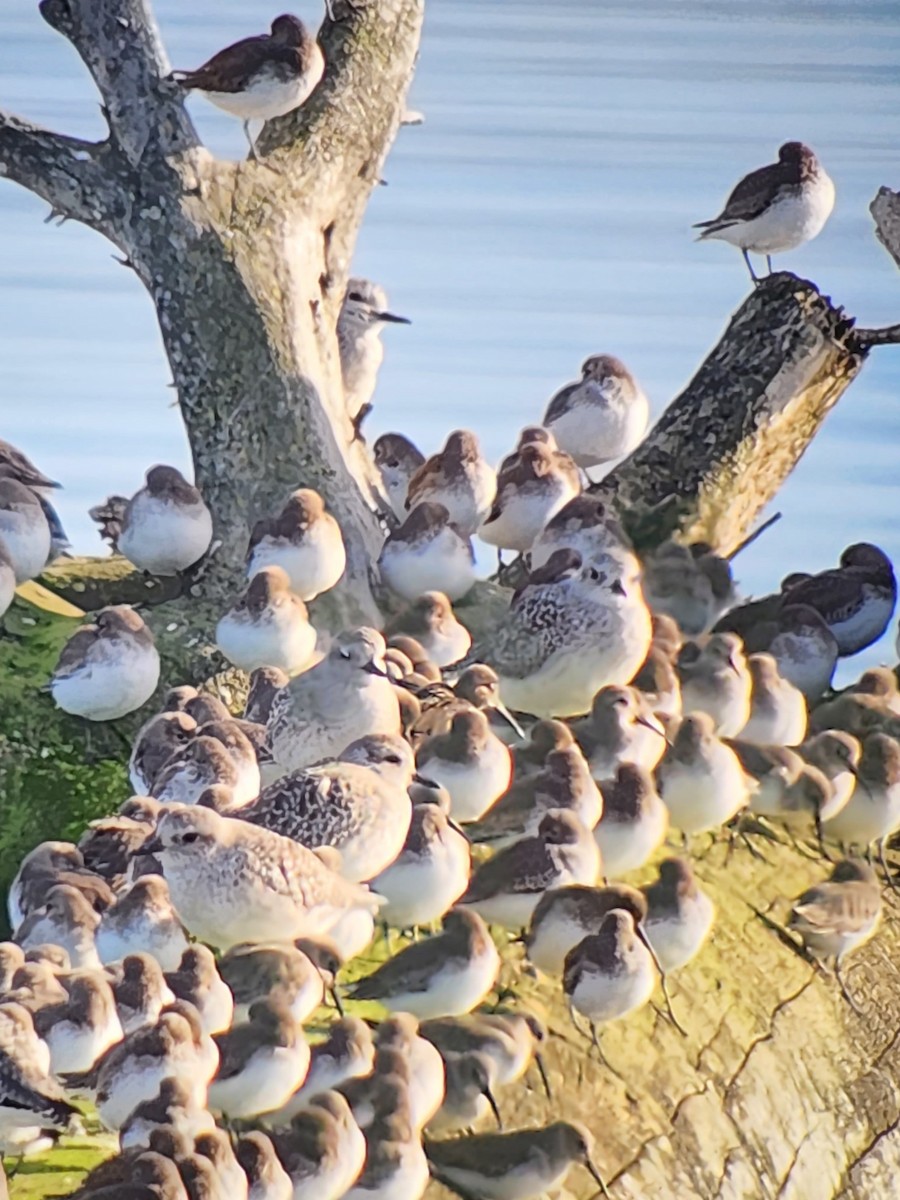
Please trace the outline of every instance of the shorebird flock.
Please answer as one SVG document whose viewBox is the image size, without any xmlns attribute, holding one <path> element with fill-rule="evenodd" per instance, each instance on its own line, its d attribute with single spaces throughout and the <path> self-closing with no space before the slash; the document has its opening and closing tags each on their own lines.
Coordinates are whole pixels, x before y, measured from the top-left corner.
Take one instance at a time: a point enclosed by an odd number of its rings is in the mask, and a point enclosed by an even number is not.
<svg viewBox="0 0 900 1200">
<path fill-rule="evenodd" d="M 383 433 L 370 449 L 386 494 L 385 541 L 375 568 L 392 608 L 383 628 L 350 628 L 328 639 L 306 606 L 339 583 L 347 565 L 343 532 L 318 493 L 302 487 L 259 518 L 247 545 L 246 584 L 210 631 L 224 660 L 251 675 L 245 709 L 238 717 L 210 690 L 182 684 L 159 696 L 160 660 L 151 630 L 133 606 L 105 607 L 67 641 L 48 685 L 56 706 L 88 722 L 113 721 L 148 706 L 128 760 L 132 791 L 116 814 L 89 823 L 77 844 L 47 840 L 26 855 L 7 896 L 12 941 L 0 944 L 0 1148 L 12 1156 L 38 1152 L 92 1109 L 120 1146 L 73 1194 L 82 1197 L 261 1200 L 417 1200 L 433 1176 L 468 1198 L 524 1200 L 557 1193 L 577 1165 L 608 1195 L 589 1131 L 575 1121 L 511 1130 L 505 1095 L 527 1085 L 553 1092 L 542 1056 L 550 1034 L 542 1014 L 497 985 L 501 970 L 540 976 L 564 998 L 589 1055 L 607 1029 L 662 995 L 677 1027 L 665 983 L 702 951 L 717 915 L 692 866 L 711 838 L 748 854 L 760 836 L 805 847 L 811 888 L 792 902 L 783 934 L 816 963 L 833 965 L 836 988 L 855 1007 L 841 964 L 878 928 L 885 841 L 900 827 L 900 698 L 896 669 L 872 668 L 841 694 L 831 690 L 836 665 L 883 636 L 898 598 L 892 563 L 876 545 L 851 545 L 831 570 L 788 576 L 771 596 L 740 600 L 729 559 L 705 545 L 668 542 L 638 556 L 610 503 L 592 495 L 590 474 L 628 455 L 647 434 L 649 401 L 627 367 L 611 354 L 591 354 L 495 470 L 471 431 L 457 430 L 428 458 L 400 432 Z M 247 122 L 291 111 L 312 92 L 325 66 L 319 47 L 296 17 L 280 16 L 270 30 L 172 78 Z M 91 511 L 104 537 L 140 571 L 162 576 L 192 571 L 213 548 L 214 513 L 177 469 L 157 464 L 132 498 L 112 496 Z M 791 141 L 773 165 L 746 176 L 702 235 L 760 254 L 783 252 L 816 235 L 833 207 L 834 187 L 809 148 Z M 48 497 L 57 486 L 14 446 L 0 442 L 0 613 L 67 543 Z M 358 429 L 372 402 L 386 322 L 399 322 L 377 284 L 351 279 L 336 330 L 349 415 Z M 524 579 L 494 632 L 475 641 L 466 626 L 466 599 L 476 581 L 472 538 L 520 556 Z M 657 877 L 640 887 L 628 878 L 651 863 Z"/>
</svg>

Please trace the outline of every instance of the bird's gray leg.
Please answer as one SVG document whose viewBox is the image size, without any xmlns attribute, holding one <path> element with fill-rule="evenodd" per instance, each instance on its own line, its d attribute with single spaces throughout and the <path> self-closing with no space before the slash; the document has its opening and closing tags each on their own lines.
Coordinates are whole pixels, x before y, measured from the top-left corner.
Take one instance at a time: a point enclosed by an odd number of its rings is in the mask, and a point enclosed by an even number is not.
<svg viewBox="0 0 900 1200">
<path fill-rule="evenodd" d="M 758 283 L 759 279 L 755 273 L 747 250 L 743 248 L 742 253 L 752 279 L 754 283 Z"/>
</svg>

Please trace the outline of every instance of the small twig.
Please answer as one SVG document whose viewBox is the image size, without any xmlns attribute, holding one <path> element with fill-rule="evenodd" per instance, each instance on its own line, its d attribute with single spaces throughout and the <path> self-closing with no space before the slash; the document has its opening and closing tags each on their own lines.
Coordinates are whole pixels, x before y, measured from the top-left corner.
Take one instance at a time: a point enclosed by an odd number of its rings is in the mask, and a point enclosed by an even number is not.
<svg viewBox="0 0 900 1200">
<path fill-rule="evenodd" d="M 876 346 L 900 343 L 900 323 L 877 329 L 861 329 L 857 328 L 854 332 L 854 337 L 863 349 L 868 349 Z"/>
<path fill-rule="evenodd" d="M 735 557 L 752 544 L 764 533 L 782 518 L 782 512 L 776 512 L 754 531 L 745 538 L 725 557 L 728 562 L 734 561 Z"/>
</svg>

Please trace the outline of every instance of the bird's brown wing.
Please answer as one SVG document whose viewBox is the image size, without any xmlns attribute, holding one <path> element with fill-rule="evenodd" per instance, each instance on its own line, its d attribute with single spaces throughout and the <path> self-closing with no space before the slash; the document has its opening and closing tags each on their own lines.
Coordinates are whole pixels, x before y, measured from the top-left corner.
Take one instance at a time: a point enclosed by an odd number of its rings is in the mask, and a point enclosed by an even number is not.
<svg viewBox="0 0 900 1200">
<path fill-rule="evenodd" d="M 269 35 L 259 35 L 241 40 L 227 47 L 213 56 L 196 70 L 173 72 L 173 79 L 187 89 L 229 93 L 239 92 L 245 88 L 252 77 L 270 60 L 275 57 L 279 48 L 273 45 Z"/>
<path fill-rule="evenodd" d="M 729 196 L 720 215 L 712 220 L 699 223 L 694 227 L 700 228 L 719 229 L 740 221 L 749 221 L 759 216 L 775 199 L 782 188 L 789 184 L 790 180 L 785 171 L 785 164 L 775 163 L 758 169 L 745 176 L 737 185 Z"/>
</svg>

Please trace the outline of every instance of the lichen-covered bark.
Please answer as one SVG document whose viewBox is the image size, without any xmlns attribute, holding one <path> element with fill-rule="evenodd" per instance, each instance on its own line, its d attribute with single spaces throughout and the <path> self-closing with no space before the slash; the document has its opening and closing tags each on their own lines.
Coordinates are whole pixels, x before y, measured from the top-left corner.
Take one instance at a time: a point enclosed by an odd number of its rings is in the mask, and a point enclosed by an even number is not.
<svg viewBox="0 0 900 1200">
<path fill-rule="evenodd" d="M 899 268 L 900 266 L 900 194 L 886 187 L 881 187 L 869 207 L 876 226 L 876 235 Z"/>
</svg>

